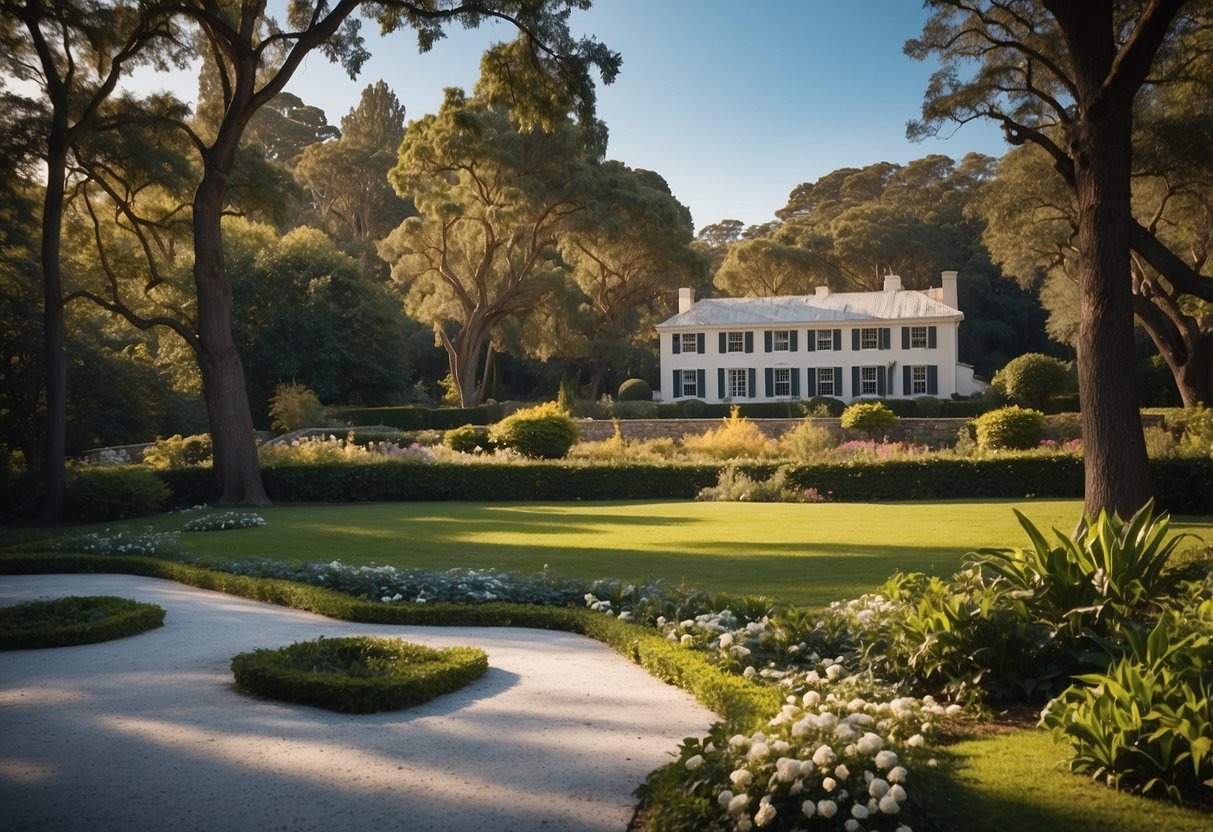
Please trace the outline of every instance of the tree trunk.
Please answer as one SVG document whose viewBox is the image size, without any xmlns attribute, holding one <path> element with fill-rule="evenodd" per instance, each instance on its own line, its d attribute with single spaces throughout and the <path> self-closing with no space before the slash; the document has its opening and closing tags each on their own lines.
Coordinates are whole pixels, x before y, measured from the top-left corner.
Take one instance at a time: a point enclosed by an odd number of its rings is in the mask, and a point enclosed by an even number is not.
<svg viewBox="0 0 1213 832">
<path fill-rule="evenodd" d="M 1142 430 L 1134 374 L 1133 310 L 1129 247 L 1131 136 L 1131 102 L 1104 103 L 1096 112 L 1089 111 L 1072 129 L 1070 139 L 1078 199 L 1081 318 L 1078 341 L 1078 361 L 1085 467 L 1085 511 L 1092 515 L 1103 509 L 1127 518 L 1150 498 L 1149 467 Z"/>
<path fill-rule="evenodd" d="M 43 522 L 63 522 L 66 511 L 66 414 L 67 366 L 64 345 L 64 309 L 60 257 L 61 235 L 67 147 L 67 121 L 56 108 L 48 142 L 47 179 L 42 220 L 41 263 L 43 274 L 44 336 L 46 386 L 46 435 L 43 466 L 45 494 L 42 515 Z"/>
<path fill-rule="evenodd" d="M 231 328 L 232 302 L 231 287 L 224 266 L 220 220 L 224 190 L 222 174 L 207 170 L 194 199 L 194 275 L 196 287 L 199 343 L 198 356 L 212 437 L 215 473 L 220 487 L 220 495 L 216 504 L 224 506 L 266 506 L 269 501 L 262 482 L 242 362 L 233 340 Z"/>
</svg>

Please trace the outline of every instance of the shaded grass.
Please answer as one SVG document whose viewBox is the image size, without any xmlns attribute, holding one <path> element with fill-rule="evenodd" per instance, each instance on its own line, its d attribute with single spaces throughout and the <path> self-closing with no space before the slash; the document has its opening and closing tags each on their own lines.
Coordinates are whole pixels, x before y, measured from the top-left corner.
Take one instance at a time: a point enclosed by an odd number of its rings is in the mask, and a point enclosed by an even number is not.
<svg viewBox="0 0 1213 832">
<path fill-rule="evenodd" d="M 342 561 L 352 565 L 381 564 L 420 569 L 487 568 L 530 574 L 548 568 L 552 574 L 590 580 L 609 576 L 632 580 L 654 578 L 707 590 L 771 596 L 781 602 L 816 608 L 870 591 L 897 570 L 946 575 L 957 569 L 965 552 L 985 546 L 1021 545 L 1027 542 L 1010 509 L 1016 506 L 1040 527 L 1071 531 L 1082 511 L 1077 499 L 884 503 L 771 504 L 666 502 L 519 504 L 444 502 L 272 507 L 260 510 L 266 526 L 219 532 L 182 533 L 182 548 L 189 555 L 230 559 L 262 557 L 291 561 Z M 107 525 L 111 529 L 173 531 L 196 515 L 171 514 Z M 1213 540 L 1213 517 L 1177 519 L 1174 531 L 1193 531 Z M 64 530 L 25 530 L 9 541 L 33 546 Z M 72 530 L 69 535 L 106 527 L 94 526 Z"/>
</svg>

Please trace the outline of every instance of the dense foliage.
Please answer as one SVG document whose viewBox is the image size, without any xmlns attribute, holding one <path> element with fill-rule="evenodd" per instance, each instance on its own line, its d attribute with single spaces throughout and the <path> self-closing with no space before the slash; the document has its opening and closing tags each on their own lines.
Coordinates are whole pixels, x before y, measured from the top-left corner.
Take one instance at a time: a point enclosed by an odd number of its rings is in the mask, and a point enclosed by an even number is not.
<svg viewBox="0 0 1213 832">
<path fill-rule="evenodd" d="M 163 625 L 165 610 L 157 605 L 109 596 L 72 596 L 46 601 L 33 601 L 0 608 L 0 650 L 47 648 L 100 642 L 135 635 Z"/>
<path fill-rule="evenodd" d="M 499 447 L 515 451 L 525 457 L 543 459 L 559 459 L 565 457 L 579 436 L 579 430 L 575 421 L 553 401 L 542 405 L 516 411 L 493 426 L 490 433 L 491 441 Z"/>
</svg>

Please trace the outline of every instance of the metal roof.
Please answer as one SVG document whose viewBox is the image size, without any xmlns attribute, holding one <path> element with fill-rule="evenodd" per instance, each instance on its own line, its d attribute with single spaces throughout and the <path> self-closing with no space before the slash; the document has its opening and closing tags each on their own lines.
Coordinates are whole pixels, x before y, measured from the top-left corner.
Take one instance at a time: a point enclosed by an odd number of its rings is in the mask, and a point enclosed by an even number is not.
<svg viewBox="0 0 1213 832">
<path fill-rule="evenodd" d="M 750 327 L 780 324 L 787 325 L 918 319 L 963 319 L 963 313 L 915 290 L 749 298 L 711 298 L 698 301 L 686 312 L 676 315 L 657 325 L 658 329 L 742 326 Z"/>
</svg>

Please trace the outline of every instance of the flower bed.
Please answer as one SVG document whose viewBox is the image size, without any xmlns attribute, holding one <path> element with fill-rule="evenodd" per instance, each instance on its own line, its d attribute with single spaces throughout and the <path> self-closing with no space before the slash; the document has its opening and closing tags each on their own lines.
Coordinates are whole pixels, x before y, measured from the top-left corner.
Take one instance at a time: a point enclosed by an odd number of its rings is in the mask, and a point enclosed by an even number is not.
<svg viewBox="0 0 1213 832">
<path fill-rule="evenodd" d="M 138 634 L 163 625 L 165 610 L 157 605 L 109 596 L 72 596 L 58 599 L 23 603 L 0 609 L 0 650 L 28 649 L 67 646 L 100 642 Z"/>
</svg>

